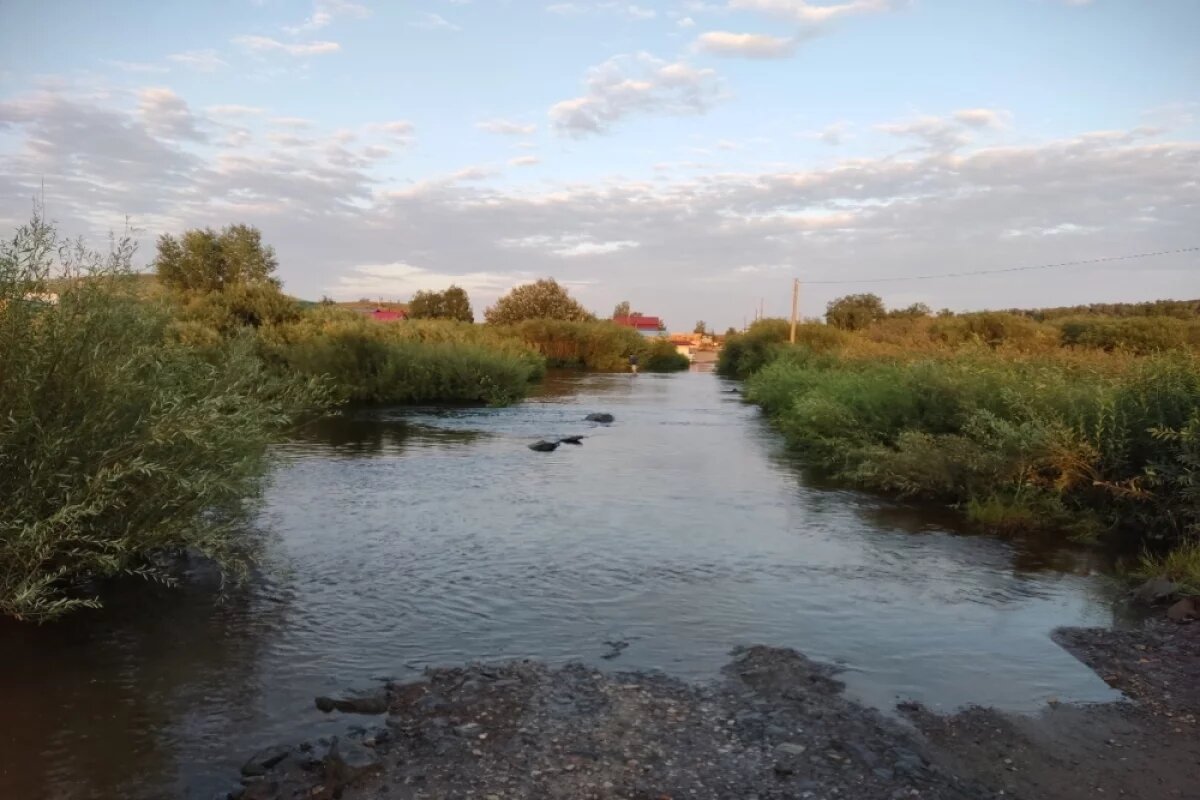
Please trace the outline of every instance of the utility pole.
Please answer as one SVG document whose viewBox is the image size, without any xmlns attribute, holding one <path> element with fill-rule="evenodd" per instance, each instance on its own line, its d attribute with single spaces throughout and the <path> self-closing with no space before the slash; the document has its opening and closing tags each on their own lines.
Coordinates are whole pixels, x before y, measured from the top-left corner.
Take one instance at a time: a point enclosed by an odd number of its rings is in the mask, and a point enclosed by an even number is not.
<svg viewBox="0 0 1200 800">
<path fill-rule="evenodd" d="M 796 340 L 796 335 L 798 312 L 799 289 L 800 283 L 798 277 L 793 280 L 792 300 L 790 324 L 790 343 L 794 344 Z"/>
</svg>

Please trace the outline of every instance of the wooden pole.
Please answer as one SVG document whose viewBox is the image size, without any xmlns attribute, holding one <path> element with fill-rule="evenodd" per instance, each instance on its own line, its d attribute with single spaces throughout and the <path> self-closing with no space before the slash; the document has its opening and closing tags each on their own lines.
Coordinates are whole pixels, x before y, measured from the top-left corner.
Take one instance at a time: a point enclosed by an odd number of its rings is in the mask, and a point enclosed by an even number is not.
<svg viewBox="0 0 1200 800">
<path fill-rule="evenodd" d="M 790 334 L 790 343 L 794 344 L 796 340 L 796 336 L 798 313 L 799 285 L 799 279 L 795 278 L 793 283 Z"/>
</svg>

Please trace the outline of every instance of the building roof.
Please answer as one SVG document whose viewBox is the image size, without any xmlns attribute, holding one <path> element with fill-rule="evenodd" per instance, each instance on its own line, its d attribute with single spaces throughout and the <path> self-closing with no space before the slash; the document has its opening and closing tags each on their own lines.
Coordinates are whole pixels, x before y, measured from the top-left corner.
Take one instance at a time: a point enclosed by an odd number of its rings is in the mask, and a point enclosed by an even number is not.
<svg viewBox="0 0 1200 800">
<path fill-rule="evenodd" d="M 650 316 L 636 315 L 634 316 L 628 316 L 614 317 L 612 321 L 616 324 L 641 330 L 659 330 L 664 327 L 660 318 L 656 316 Z"/>
<path fill-rule="evenodd" d="M 378 321 L 394 321 L 407 319 L 407 314 L 401 310 L 396 310 L 377 309 L 368 312 L 368 316 Z"/>
</svg>

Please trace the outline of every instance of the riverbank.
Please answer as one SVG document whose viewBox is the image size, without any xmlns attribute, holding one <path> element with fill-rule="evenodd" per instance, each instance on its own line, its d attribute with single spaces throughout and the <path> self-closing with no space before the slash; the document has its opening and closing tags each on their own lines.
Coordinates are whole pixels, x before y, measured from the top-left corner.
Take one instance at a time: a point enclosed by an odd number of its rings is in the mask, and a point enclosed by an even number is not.
<svg viewBox="0 0 1200 800">
<path fill-rule="evenodd" d="M 1013 715 L 976 707 L 942 718 L 915 704 L 901 704 L 903 719 L 889 718 L 846 699 L 835 670 L 793 650 L 756 646 L 737 651 L 717 682 L 698 686 L 650 672 L 608 673 L 573 664 L 555 670 L 534 662 L 431 669 L 421 681 L 387 685 L 380 694 L 351 703 L 361 709 L 386 713 L 358 718 L 342 737 L 261 751 L 243 767 L 245 786 L 229 795 L 244 800 L 302 797 L 443 798 L 832 798 L 1073 798 L 1115 796 L 1146 800 L 1185 796 L 1200 783 L 1200 743 L 1196 736 L 1200 686 L 1200 628 L 1153 622 L 1141 630 L 1062 629 L 1055 638 L 1114 685 L 1130 686 L 1129 702 L 1093 705 L 1052 704 L 1040 715 Z"/>
</svg>

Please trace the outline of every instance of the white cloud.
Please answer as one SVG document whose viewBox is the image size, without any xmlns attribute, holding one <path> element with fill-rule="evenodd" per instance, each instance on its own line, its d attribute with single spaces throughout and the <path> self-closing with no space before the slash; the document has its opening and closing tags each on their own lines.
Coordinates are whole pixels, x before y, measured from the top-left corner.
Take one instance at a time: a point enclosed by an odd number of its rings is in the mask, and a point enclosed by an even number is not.
<svg viewBox="0 0 1200 800">
<path fill-rule="evenodd" d="M 557 103 L 548 112 L 553 125 L 560 133 L 578 137 L 606 132 L 613 124 L 634 113 L 662 113 L 680 115 L 705 113 L 722 96 L 715 70 L 695 68 L 682 61 L 669 63 L 645 53 L 616 56 L 588 71 L 585 81 L 586 90 L 584 95 Z"/>
<path fill-rule="evenodd" d="M 532 155 L 522 156 L 510 159 L 508 163 L 512 166 L 532 166 L 540 163 L 540 158 Z"/>
<path fill-rule="evenodd" d="M 545 11 L 552 14 L 566 16 L 584 13 L 586 9 L 576 3 L 557 3 L 545 6 Z"/>
<path fill-rule="evenodd" d="M 491 133 L 503 135 L 526 135 L 534 133 L 537 128 L 536 124 L 530 123 L 520 123 L 504 119 L 491 119 L 476 123 L 476 128 Z"/>
<path fill-rule="evenodd" d="M 295 36 L 316 31 L 329 26 L 340 16 L 352 17 L 361 19 L 370 16 L 370 9 L 361 4 L 347 0 L 314 0 L 312 14 L 303 22 L 297 25 L 283 26 L 283 30 L 290 35 Z"/>
<path fill-rule="evenodd" d="M 571 16 L 589 13 L 604 13 L 617 15 L 633 21 L 644 21 L 654 19 L 658 16 L 658 12 L 654 9 L 613 0 L 607 0 L 603 2 L 564 2 L 556 3 L 545 6 L 545 12 L 562 16 Z"/>
<path fill-rule="evenodd" d="M 227 62 L 223 60 L 215 50 L 211 49 L 189 51 L 168 55 L 167 60 L 200 72 L 211 73 L 228 66 Z"/>
<path fill-rule="evenodd" d="M 138 91 L 138 113 L 142 122 L 150 133 L 160 138 L 174 140 L 183 139 L 202 141 L 208 138 L 197 128 L 197 121 L 186 102 L 171 90 L 163 87 L 152 87 Z"/>
<path fill-rule="evenodd" d="M 370 131 L 381 133 L 388 137 L 394 142 L 406 146 L 410 145 L 416 128 L 412 122 L 405 120 L 397 120 L 381 123 L 375 123 L 367 127 Z"/>
<path fill-rule="evenodd" d="M 757 11 L 806 23 L 823 23 L 839 17 L 890 10 L 897 5 L 897 0 L 851 0 L 847 2 L 828 4 L 817 4 L 800 0 L 730 0 L 729 6 L 734 9 Z"/>
<path fill-rule="evenodd" d="M 524 237 L 499 239 L 497 243 L 500 247 L 540 250 L 556 256 L 568 258 L 597 255 L 604 255 L 638 247 L 638 241 L 622 240 L 596 241 L 592 236 L 571 234 L 558 235 L 538 234 Z"/>
<path fill-rule="evenodd" d="M 735 33 L 720 31 L 703 33 L 694 43 L 695 50 L 721 56 L 736 56 L 765 59 L 789 57 L 794 54 L 798 41 L 797 37 L 779 37 L 761 34 Z"/>
<path fill-rule="evenodd" d="M 294 117 L 282 116 L 280 117 L 274 117 L 269 120 L 270 124 L 279 127 L 301 130 L 313 127 L 313 121 L 309 119 L 300 117 Z"/>
<path fill-rule="evenodd" d="M 249 51 L 258 53 L 275 52 L 282 52 L 294 56 L 302 56 L 323 55 L 337 52 L 341 49 L 339 43 L 328 41 L 315 41 L 299 43 L 284 43 L 266 36 L 247 35 L 234 37 L 233 43 Z"/>
<path fill-rule="evenodd" d="M 205 107 L 205 112 L 212 116 L 236 117 L 255 116 L 265 113 L 265 109 L 259 107 L 236 104 L 223 104 Z"/>
<path fill-rule="evenodd" d="M 410 23 L 410 26 L 426 30 L 443 30 L 452 32 L 456 32 L 462 30 L 459 26 L 449 21 L 437 13 L 426 12 L 421 15 L 419 19 Z"/>
<path fill-rule="evenodd" d="M 955 111 L 952 116 L 956 121 L 973 128 L 1002 128 L 1008 116 L 1006 112 L 985 108 L 974 108 Z"/>
<path fill-rule="evenodd" d="M 477 312 L 489 303 L 480 303 L 480 299 L 495 299 L 515 285 L 536 279 L 533 274 L 521 272 L 455 272 L 430 270 L 401 261 L 388 263 L 355 265 L 335 283 L 327 287 L 327 292 L 336 297 L 354 299 L 365 297 L 393 297 L 405 299 L 422 290 L 441 290 L 451 285 L 460 286 L 470 294 Z"/>
<path fill-rule="evenodd" d="M 815 131 L 810 132 L 804 135 L 828 145 L 835 146 L 842 144 L 850 127 L 848 123 L 842 122 L 835 122 Z"/>
</svg>

